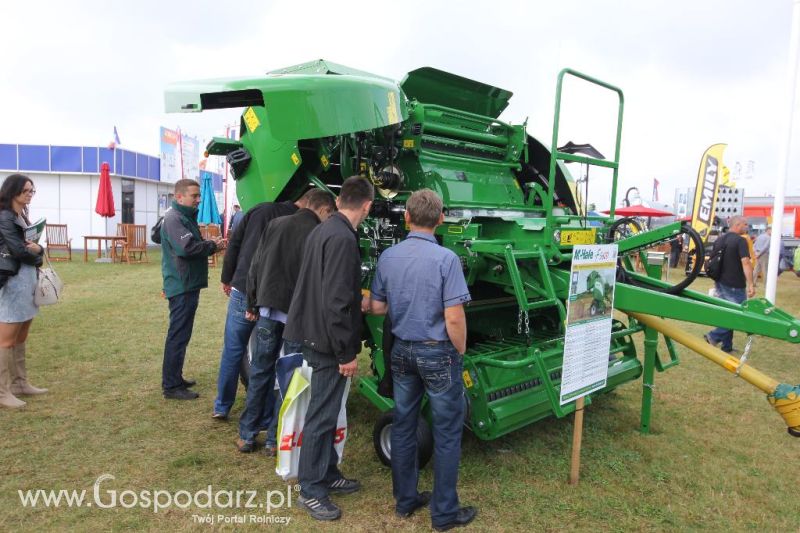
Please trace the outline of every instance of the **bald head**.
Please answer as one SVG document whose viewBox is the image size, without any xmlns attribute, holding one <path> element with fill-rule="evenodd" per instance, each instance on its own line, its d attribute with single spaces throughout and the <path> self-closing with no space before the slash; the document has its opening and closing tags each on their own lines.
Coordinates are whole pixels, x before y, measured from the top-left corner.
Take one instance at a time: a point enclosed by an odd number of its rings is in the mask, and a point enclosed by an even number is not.
<svg viewBox="0 0 800 533">
<path fill-rule="evenodd" d="M 748 222 L 746 218 L 742 216 L 735 216 L 730 219 L 729 224 L 730 231 L 737 234 L 743 234 L 747 232 Z"/>
</svg>

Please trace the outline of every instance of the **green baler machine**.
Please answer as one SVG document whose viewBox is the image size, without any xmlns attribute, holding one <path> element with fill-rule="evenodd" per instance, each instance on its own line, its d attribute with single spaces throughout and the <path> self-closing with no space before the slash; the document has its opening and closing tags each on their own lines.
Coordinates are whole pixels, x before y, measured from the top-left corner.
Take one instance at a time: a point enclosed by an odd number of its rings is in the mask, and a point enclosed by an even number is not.
<svg viewBox="0 0 800 533">
<path fill-rule="evenodd" d="M 617 242 L 621 257 L 614 307 L 629 314 L 627 323 L 615 319 L 609 347 L 608 385 L 594 396 L 643 377 L 641 431 L 649 431 L 654 374 L 679 363 L 671 337 L 665 336 L 667 353 L 658 353 L 658 336 L 666 327 L 649 315 L 723 327 L 800 343 L 800 322 L 765 300 L 751 300 L 740 306 L 686 289 L 700 271 L 701 263 L 677 285 L 661 281 L 660 267 L 645 263 L 645 274 L 635 272 L 631 257 L 684 233 L 702 251 L 702 242 L 688 225 L 679 222 L 651 231 L 628 234 L 618 231 L 631 221 L 614 217 L 624 99 L 621 89 L 567 68 L 558 77 L 552 144 L 548 146 L 527 134 L 525 125 L 511 125 L 498 119 L 513 93 L 426 66 L 410 72 L 400 84 L 386 78 L 321 60 L 274 71 L 258 78 L 211 80 L 173 84 L 166 93 L 166 111 L 191 112 L 223 108 L 243 108 L 239 140 L 213 138 L 207 153 L 225 156 L 231 167 L 241 205 L 245 210 L 260 202 L 296 199 L 312 185 L 336 193 L 344 179 L 357 173 L 372 181 L 379 192 L 369 218 L 360 229 L 364 289 L 368 289 L 379 253 L 404 238 L 403 206 L 410 192 L 422 188 L 434 189 L 444 200 L 446 222 L 436 230 L 437 240 L 460 257 L 473 300 L 467 307 L 468 349 L 463 359 L 467 426 L 479 439 L 492 440 L 548 416 L 564 417 L 574 411 L 574 404 L 558 404 L 573 245 Z M 614 160 L 603 160 L 596 151 L 571 144 L 557 149 L 563 80 L 571 75 L 619 95 Z M 388 464 L 392 401 L 386 386 L 384 358 L 392 343 L 384 317 L 366 316 L 363 340 L 371 352 L 372 374 L 360 377 L 357 389 L 384 413 L 375 425 L 374 440 L 379 457 Z M 611 214 L 590 217 L 576 199 L 575 184 L 565 166 L 568 161 L 612 170 Z M 757 383 L 786 421 L 790 434 L 800 437 L 800 387 L 764 381 Z M 745 377 L 746 362 L 685 339 L 680 341 L 711 358 L 733 373 Z M 645 333 L 645 354 L 640 358 L 632 339 L 637 333 Z M 420 437 L 428 440 L 431 435 L 421 420 Z"/>
</svg>

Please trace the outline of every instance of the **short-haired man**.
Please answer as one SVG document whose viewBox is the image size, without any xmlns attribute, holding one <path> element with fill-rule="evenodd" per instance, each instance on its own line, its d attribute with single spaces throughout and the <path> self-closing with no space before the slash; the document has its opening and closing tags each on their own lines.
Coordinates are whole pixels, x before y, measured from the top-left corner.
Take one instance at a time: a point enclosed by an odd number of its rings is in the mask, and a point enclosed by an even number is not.
<svg viewBox="0 0 800 533">
<path fill-rule="evenodd" d="M 721 275 L 715 284 L 717 293 L 720 298 L 739 304 L 755 295 L 753 272 L 748 245 L 742 236 L 747 232 L 748 226 L 747 218 L 740 216 L 731 217 L 729 231 L 718 238 L 714 245 L 714 250 L 723 249 L 721 261 Z M 722 350 L 729 353 L 733 351 L 733 331 L 723 328 L 717 328 L 704 335 L 706 342 L 715 346 L 720 345 Z"/>
<path fill-rule="evenodd" d="M 406 202 L 405 220 L 410 230 L 405 240 L 383 252 L 379 259 L 371 290 L 371 311 L 376 314 L 389 313 L 395 338 L 391 359 L 395 406 L 391 436 L 392 479 L 397 515 L 407 517 L 430 502 L 432 526 L 438 531 L 468 524 L 477 514 L 475 507 L 460 507 L 456 489 L 464 414 L 462 371 L 462 356 L 466 349 L 466 320 L 463 305 L 471 300 L 458 255 L 439 245 L 434 236 L 434 229 L 443 222 L 442 200 L 431 190 L 423 189 L 413 193 Z M 416 431 L 421 401 L 426 393 L 431 407 L 434 442 L 434 478 L 433 495 L 418 492 L 418 476 Z"/>
<path fill-rule="evenodd" d="M 284 338 L 303 344 L 303 357 L 313 369 L 310 400 L 304 423 L 303 440 L 300 452 L 298 474 L 301 491 L 298 502 L 314 518 L 320 520 L 335 520 L 341 516 L 341 511 L 329 498 L 330 493 L 352 493 L 361 487 L 357 481 L 344 478 L 338 468 L 338 456 L 334 447 L 336 425 L 347 379 L 355 375 L 357 368 L 357 356 L 361 349 L 361 262 L 356 228 L 366 219 L 375 193 L 372 184 L 363 177 L 354 176 L 345 180 L 336 203 L 339 210 L 310 233 L 306 241 L 303 260 L 288 315 Z"/>
<path fill-rule="evenodd" d="M 305 196 L 296 201 L 272 202 L 264 202 L 250 208 L 230 237 L 221 272 L 222 291 L 230 297 L 227 311 L 217 384 L 217 396 L 214 402 L 212 417 L 218 420 L 226 420 L 236 398 L 241 366 L 255 322 L 246 319 L 245 314 L 247 309 L 246 298 L 247 277 L 251 261 L 260 239 L 270 221 L 276 218 L 293 214 L 301 207 L 305 207 Z M 268 425 L 268 419 L 263 422 Z"/>
<path fill-rule="evenodd" d="M 187 389 L 196 383 L 184 378 L 182 373 L 187 345 L 191 338 L 194 319 L 199 300 L 199 291 L 208 286 L 208 257 L 225 246 L 225 241 L 221 238 L 206 240 L 202 239 L 197 221 L 197 207 L 200 202 L 200 185 L 190 178 L 176 181 L 174 190 L 175 198 L 172 203 L 172 208 L 165 213 L 161 229 L 163 291 L 169 302 L 169 325 L 165 343 L 162 371 L 162 390 L 165 398 L 184 400 L 195 399 L 200 395 Z"/>
<path fill-rule="evenodd" d="M 769 256 L 772 230 L 771 226 L 768 226 L 765 232 L 761 234 L 755 239 L 754 246 L 754 251 L 756 258 L 756 264 L 754 269 L 753 278 L 756 285 L 762 273 L 766 281 L 768 269 Z M 783 260 L 785 252 L 785 248 L 783 242 L 779 238 L 778 257 L 778 275 L 782 274 L 781 264 Z"/>
<path fill-rule="evenodd" d="M 247 453 L 253 451 L 256 437 L 262 428 L 262 420 L 272 415 L 268 430 L 265 451 L 269 456 L 274 456 L 276 451 L 277 403 L 274 396 L 275 366 L 283 340 L 283 332 L 303 255 L 303 247 L 310 232 L 321 222 L 325 221 L 336 208 L 333 195 L 320 189 L 313 189 L 304 196 L 306 206 L 294 214 L 273 220 L 262 235 L 250 266 L 247 282 L 247 320 L 258 320 L 256 341 L 250 363 L 250 373 L 245 406 L 240 419 L 237 446 L 240 452 Z M 287 340 L 284 346 L 284 353 L 298 353 L 301 349 L 301 345 Z"/>
</svg>

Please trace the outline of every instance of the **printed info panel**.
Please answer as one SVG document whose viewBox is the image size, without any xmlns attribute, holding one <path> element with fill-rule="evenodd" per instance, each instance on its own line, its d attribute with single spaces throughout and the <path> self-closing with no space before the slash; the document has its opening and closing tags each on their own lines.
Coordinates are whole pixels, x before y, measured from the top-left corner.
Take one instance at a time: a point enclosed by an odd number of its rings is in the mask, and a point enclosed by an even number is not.
<svg viewBox="0 0 800 533">
<path fill-rule="evenodd" d="M 560 399 L 561 406 L 604 387 L 607 379 L 614 296 L 617 253 L 617 244 L 604 245 L 574 245 L 567 311 L 567 319 Z"/>
</svg>

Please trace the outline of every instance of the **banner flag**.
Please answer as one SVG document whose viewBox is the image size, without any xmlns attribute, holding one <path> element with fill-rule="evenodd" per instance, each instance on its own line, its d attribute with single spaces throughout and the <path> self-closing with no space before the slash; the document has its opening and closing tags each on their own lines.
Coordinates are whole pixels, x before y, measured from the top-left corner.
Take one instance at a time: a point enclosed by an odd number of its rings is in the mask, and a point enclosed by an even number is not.
<svg viewBox="0 0 800 533">
<path fill-rule="evenodd" d="M 716 204 L 717 200 L 718 188 L 724 167 L 723 160 L 723 154 L 727 144 L 719 143 L 709 147 L 702 156 L 697 179 L 692 214 L 692 226 L 700 235 L 704 242 L 708 240 L 709 233 L 714 222 Z M 689 252 L 693 251 L 694 243 L 690 239 Z"/>
</svg>

